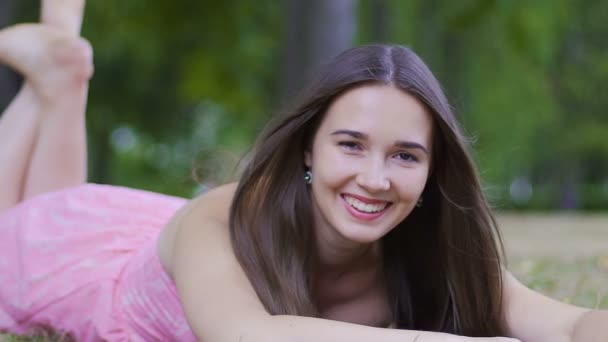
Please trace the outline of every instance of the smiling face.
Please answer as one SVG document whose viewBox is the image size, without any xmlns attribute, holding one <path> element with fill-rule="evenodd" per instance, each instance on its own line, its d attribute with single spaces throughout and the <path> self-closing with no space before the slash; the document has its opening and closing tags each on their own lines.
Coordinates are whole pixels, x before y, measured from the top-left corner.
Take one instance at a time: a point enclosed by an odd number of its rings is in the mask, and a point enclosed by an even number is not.
<svg viewBox="0 0 608 342">
<path fill-rule="evenodd" d="M 348 91 L 336 99 L 328 109 L 314 138 L 311 151 L 305 152 L 305 163 L 312 172 L 313 178 L 311 186 L 317 238 L 336 247 L 344 247 L 368 244 L 377 241 L 405 219 L 415 206 L 425 186 L 429 172 L 432 146 L 432 119 L 425 109 L 414 97 L 392 86 L 375 84 L 361 86 Z"/>
</svg>

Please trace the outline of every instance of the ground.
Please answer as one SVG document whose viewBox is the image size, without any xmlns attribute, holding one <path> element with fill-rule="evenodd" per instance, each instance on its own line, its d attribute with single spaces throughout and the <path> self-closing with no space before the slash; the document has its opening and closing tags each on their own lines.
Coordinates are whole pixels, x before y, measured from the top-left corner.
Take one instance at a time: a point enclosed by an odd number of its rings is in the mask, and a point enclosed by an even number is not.
<svg viewBox="0 0 608 342">
<path fill-rule="evenodd" d="M 508 266 L 515 276 L 530 287 L 556 299 L 582 306 L 608 309 L 608 215 L 589 215 L 567 214 L 550 215 L 532 214 L 525 215 L 503 214 L 497 217 L 503 232 L 505 246 L 508 258 Z"/>
</svg>

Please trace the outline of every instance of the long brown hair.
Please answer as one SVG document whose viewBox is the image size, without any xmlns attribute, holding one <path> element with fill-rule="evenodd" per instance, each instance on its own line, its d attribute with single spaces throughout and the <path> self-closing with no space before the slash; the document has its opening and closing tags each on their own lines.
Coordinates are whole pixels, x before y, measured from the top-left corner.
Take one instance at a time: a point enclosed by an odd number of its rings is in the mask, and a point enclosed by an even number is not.
<svg viewBox="0 0 608 342">
<path fill-rule="evenodd" d="M 426 107 L 434 122 L 432 168 L 423 195 L 424 203 L 382 239 L 383 263 L 388 301 L 391 306 L 392 320 L 398 328 L 437 331 L 473 336 L 502 336 L 506 331 L 503 314 L 501 265 L 502 243 L 493 217 L 483 193 L 469 150 L 469 143 L 463 135 L 438 82 L 421 59 L 407 47 L 393 45 L 371 45 L 349 49 L 321 69 L 318 75 L 304 91 L 294 109 L 272 122 L 260 136 L 240 179 L 230 211 L 230 232 L 234 252 L 268 313 L 307 316 L 318 315 L 311 293 L 311 277 L 315 252 L 311 196 L 303 178 L 305 167 L 303 157 L 329 105 L 345 91 L 366 83 L 390 84 L 417 98 Z"/>
</svg>

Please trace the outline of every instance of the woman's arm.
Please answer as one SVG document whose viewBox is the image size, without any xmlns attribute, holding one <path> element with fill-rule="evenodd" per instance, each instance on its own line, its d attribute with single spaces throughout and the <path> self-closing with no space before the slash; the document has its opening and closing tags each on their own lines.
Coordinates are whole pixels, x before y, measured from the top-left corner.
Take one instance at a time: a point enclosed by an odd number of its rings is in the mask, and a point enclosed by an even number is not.
<svg viewBox="0 0 608 342">
<path fill-rule="evenodd" d="M 589 310 L 578 319 L 573 330 L 571 341 L 578 342 L 595 342 L 608 341 L 608 311 L 604 310 Z"/>
<path fill-rule="evenodd" d="M 590 310 L 558 302 L 531 290 L 523 285 L 508 272 L 505 272 L 504 280 L 505 302 L 507 321 L 511 335 L 524 341 L 547 342 L 593 342 L 608 341 L 608 311 Z"/>
<path fill-rule="evenodd" d="M 232 252 L 227 224 L 228 209 L 234 187 L 229 186 L 210 193 L 199 199 L 197 203 L 180 221 L 174 245 L 171 269 L 186 317 L 194 334 L 200 341 L 229 342 L 247 342 L 288 341 L 309 342 L 359 341 L 398 342 L 410 341 L 425 342 L 467 342 L 470 338 L 438 333 L 377 328 L 323 319 L 292 316 L 272 316 L 267 313 Z M 516 341 L 511 339 L 473 339 L 477 341 Z"/>
</svg>

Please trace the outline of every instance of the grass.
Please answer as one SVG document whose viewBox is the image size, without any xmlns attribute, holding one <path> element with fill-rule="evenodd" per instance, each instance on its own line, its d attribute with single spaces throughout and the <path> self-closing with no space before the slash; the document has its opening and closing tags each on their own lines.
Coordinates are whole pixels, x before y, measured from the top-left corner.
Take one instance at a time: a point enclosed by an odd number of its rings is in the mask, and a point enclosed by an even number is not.
<svg viewBox="0 0 608 342">
<path fill-rule="evenodd" d="M 503 233 L 509 263 L 508 267 L 515 276 L 530 288 L 560 301 L 584 307 L 608 309 L 608 214 L 582 215 L 571 213 L 565 213 L 549 215 L 535 214 L 512 214 L 504 213 L 497 217 Z"/>
<path fill-rule="evenodd" d="M 39 336 L 31 337 L 24 337 L 12 335 L 6 335 L 4 336 L 0 335 L 0 341 L 11 342 L 68 342 L 68 339 L 63 339 L 52 334 L 44 334 Z M 3 336 L 4 340 L 1 340 Z"/>
<path fill-rule="evenodd" d="M 517 278 L 532 289 L 563 302 L 590 308 L 608 309 L 608 256 L 597 256 L 589 258 L 582 258 L 569 261 L 550 259 L 521 259 L 510 263 L 510 269 Z"/>
</svg>

